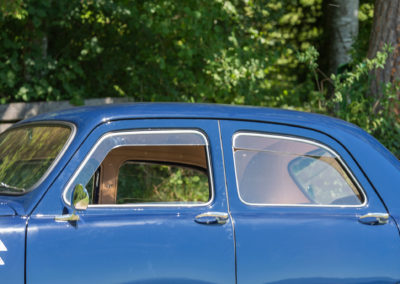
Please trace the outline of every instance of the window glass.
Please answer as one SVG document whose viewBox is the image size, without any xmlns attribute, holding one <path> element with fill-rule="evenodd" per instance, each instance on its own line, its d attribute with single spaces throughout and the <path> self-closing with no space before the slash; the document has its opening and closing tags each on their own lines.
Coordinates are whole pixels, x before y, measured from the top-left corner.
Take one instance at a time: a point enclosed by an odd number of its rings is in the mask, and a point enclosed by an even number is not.
<svg viewBox="0 0 400 284">
<path fill-rule="evenodd" d="M 71 133 L 70 127 L 59 125 L 39 125 L 33 124 L 11 129 L 5 132 L 0 135 L 0 193 L 15 194 L 20 194 L 32 190 L 34 186 L 46 173 L 62 150 L 68 139 Z"/>
<path fill-rule="evenodd" d="M 288 205 L 293 204 L 316 205 L 361 205 L 364 201 L 364 197 L 360 192 L 337 156 L 325 147 L 313 142 L 309 142 L 294 138 L 260 134 L 240 133 L 234 137 L 234 155 L 239 194 L 242 200 L 247 203 L 256 204 Z"/>
<path fill-rule="evenodd" d="M 208 146 L 204 136 L 196 131 L 162 131 L 155 130 L 153 131 L 141 131 L 121 133 L 112 133 L 102 138 L 97 144 L 92 152 L 81 167 L 69 188 L 77 184 L 85 184 L 90 196 L 91 204 L 136 204 L 140 203 L 159 204 L 206 204 L 212 197 L 208 160 Z"/>
<path fill-rule="evenodd" d="M 118 188 L 116 202 L 117 204 L 134 203 L 175 202 L 197 202 L 204 203 L 209 200 L 209 188 L 207 172 L 203 170 L 176 165 L 158 163 L 138 162 L 128 161 L 123 164 L 119 170 L 118 177 Z"/>
</svg>

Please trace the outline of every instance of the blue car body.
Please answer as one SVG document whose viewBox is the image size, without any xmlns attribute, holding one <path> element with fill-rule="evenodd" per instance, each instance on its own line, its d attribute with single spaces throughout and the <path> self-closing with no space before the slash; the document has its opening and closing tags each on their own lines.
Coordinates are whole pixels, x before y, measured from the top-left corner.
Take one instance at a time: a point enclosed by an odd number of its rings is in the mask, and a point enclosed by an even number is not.
<svg viewBox="0 0 400 284">
<path fill-rule="evenodd" d="M 243 107 L 197 104 L 132 104 L 98 107 L 83 107 L 40 115 L 16 124 L 11 130 L 28 125 L 62 124 L 71 127 L 72 134 L 66 147 L 37 186 L 23 194 L 11 195 L 0 195 L 0 278 L 3 283 L 400 283 L 400 233 L 400 162 L 373 137 L 352 124 L 325 116 L 294 111 L 252 107 Z M 210 193 L 208 201 L 201 203 L 177 203 L 92 204 L 85 210 L 75 212 L 80 218 L 76 221 L 60 221 L 55 219 L 73 213 L 70 196 L 72 188 L 96 155 L 103 155 L 98 163 L 102 162 L 106 153 L 100 154 L 102 143 L 114 143 L 108 151 L 134 145 L 158 147 L 160 143 L 135 142 L 137 132 L 143 134 L 144 141 L 154 133 L 160 136 L 176 134 L 198 141 L 184 145 L 205 147 Z M 253 196 L 253 188 L 269 181 L 270 176 L 276 178 L 275 184 L 285 187 L 287 181 L 279 181 L 279 162 L 268 166 L 264 172 L 257 166 L 268 157 L 277 159 L 282 155 L 297 155 L 284 168 L 311 202 L 262 201 Z M 329 164 L 338 171 L 327 176 L 343 175 L 343 181 L 333 183 L 346 183 L 356 201 L 350 201 L 348 194 L 344 198 L 325 203 L 326 193 L 314 192 L 311 186 L 303 186 L 303 180 L 316 179 L 307 167 L 312 161 L 330 160 L 320 165 L 321 170 Z M 317 149 L 299 153 L 271 150 L 276 141 L 290 150 L 292 146 Z M 256 140 L 266 144 L 263 149 L 251 145 Z M 269 178 L 257 177 L 258 171 Z M 326 181 L 320 176 L 317 183 Z M 282 200 L 291 200 L 289 195 Z"/>
</svg>

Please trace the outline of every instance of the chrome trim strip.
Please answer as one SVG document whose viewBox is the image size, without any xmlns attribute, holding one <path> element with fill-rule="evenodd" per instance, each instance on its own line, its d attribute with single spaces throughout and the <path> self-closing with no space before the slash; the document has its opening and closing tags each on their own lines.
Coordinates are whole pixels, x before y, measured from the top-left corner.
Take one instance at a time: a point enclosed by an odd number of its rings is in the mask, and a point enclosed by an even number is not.
<svg viewBox="0 0 400 284">
<path fill-rule="evenodd" d="M 253 206 L 276 207 L 328 207 L 332 208 L 333 207 L 346 208 L 350 207 L 357 208 L 364 207 L 368 202 L 367 196 L 360 184 L 338 153 L 323 144 L 304 138 L 300 138 L 291 136 L 280 135 L 274 134 L 266 134 L 258 133 L 243 131 L 235 132 L 232 139 L 232 150 L 234 165 L 235 172 L 236 188 L 239 198 L 241 202 L 247 205 Z M 319 147 L 323 148 L 339 160 L 340 164 L 344 169 L 354 183 L 356 187 L 359 191 L 363 197 L 364 201 L 361 205 L 331 205 L 309 204 L 275 204 L 253 203 L 244 201 L 240 195 L 239 184 L 237 177 L 237 170 L 235 156 L 234 157 L 235 144 L 236 138 L 242 135 L 272 138 L 275 139 L 282 139 L 292 141 L 300 142 L 310 144 Z"/>
<path fill-rule="evenodd" d="M 39 126 L 54 125 L 65 126 L 69 128 L 70 128 L 71 132 L 68 138 L 63 147 L 54 160 L 50 166 L 39 180 L 33 185 L 29 188 L 23 193 L 17 195 L 22 195 L 26 193 L 30 192 L 34 190 L 47 178 L 50 173 L 58 163 L 60 159 L 61 159 L 75 137 L 77 130 L 76 125 L 70 122 L 64 121 L 34 121 L 36 122 L 23 123 L 13 126 L 9 128 L 5 131 L 3 133 L 20 128 L 20 127 L 24 127 L 32 125 L 41 125 Z"/>
<path fill-rule="evenodd" d="M 63 200 L 68 206 L 72 206 L 70 200 L 68 200 L 67 193 L 80 172 L 86 165 L 93 154 L 102 143 L 106 139 L 117 136 L 147 134 L 193 134 L 200 135 L 205 143 L 203 144 L 170 144 L 166 143 L 162 144 L 151 144 L 151 146 L 182 145 L 187 146 L 205 146 L 206 148 L 209 177 L 211 195 L 209 201 L 206 203 L 192 203 L 194 204 L 186 203 L 149 203 L 127 204 L 94 204 L 87 206 L 90 208 L 129 208 L 152 207 L 198 207 L 210 205 L 214 200 L 215 195 L 214 190 L 213 173 L 211 165 L 211 158 L 208 140 L 204 133 L 198 130 L 173 130 L 175 129 L 167 130 L 161 130 L 157 129 L 155 130 L 137 130 L 118 132 L 113 132 L 107 133 L 100 138 L 89 152 L 84 160 L 75 172 L 65 188 L 62 195 L 63 196 Z M 127 143 L 122 146 L 131 146 L 150 145 L 148 144 L 131 144 Z M 112 150 L 123 145 L 119 145 L 110 149 L 109 149 L 106 155 Z"/>
</svg>

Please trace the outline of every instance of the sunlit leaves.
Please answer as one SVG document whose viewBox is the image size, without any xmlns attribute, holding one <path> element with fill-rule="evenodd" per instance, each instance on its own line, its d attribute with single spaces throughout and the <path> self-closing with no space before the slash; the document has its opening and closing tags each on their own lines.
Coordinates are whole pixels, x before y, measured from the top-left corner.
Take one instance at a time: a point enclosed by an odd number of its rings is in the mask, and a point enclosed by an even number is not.
<svg viewBox="0 0 400 284">
<path fill-rule="evenodd" d="M 284 5 L 279 0 L 261 1 L 188 1 L 179 3 L 169 0 L 144 1 L 107 0 L 91 1 L 50 1 L 28 0 L 22 6 L 27 14 L 23 20 L 9 17 L 1 23 L 5 28 L 0 33 L 0 63 L 12 60 L 12 64 L 0 64 L 0 90 L 1 102 L 54 100 L 67 99 L 80 103 L 84 97 L 129 96 L 140 101 L 174 101 L 239 103 L 278 106 L 282 104 L 282 89 L 294 89 L 298 76 L 298 61 L 294 55 L 297 50 L 314 43 L 319 34 L 315 22 L 319 14 L 321 0 L 311 1 L 290 0 Z"/>
<path fill-rule="evenodd" d="M 352 62 L 351 68 L 345 70 L 338 74 L 333 74 L 328 78 L 318 69 L 317 60 L 319 55 L 315 48 L 311 47 L 304 52 L 298 55 L 299 60 L 308 65 L 315 77 L 318 90 L 311 93 L 311 104 L 310 111 L 326 112 L 353 123 L 361 127 L 373 135 L 377 138 L 396 155 L 400 158 L 399 143 L 400 126 L 397 114 L 393 110 L 393 103 L 397 101 L 397 96 L 400 88 L 394 84 L 389 83 L 384 86 L 382 95 L 378 98 L 368 95 L 368 82 L 371 77 L 371 71 L 384 67 L 386 61 L 390 53 L 394 51 L 394 48 L 388 45 L 384 45 L 383 49 L 377 53 L 376 57 L 371 59 L 365 58 L 359 62 Z M 334 88 L 334 94 L 333 98 L 327 98 L 326 88 L 323 87 L 323 81 Z"/>
</svg>

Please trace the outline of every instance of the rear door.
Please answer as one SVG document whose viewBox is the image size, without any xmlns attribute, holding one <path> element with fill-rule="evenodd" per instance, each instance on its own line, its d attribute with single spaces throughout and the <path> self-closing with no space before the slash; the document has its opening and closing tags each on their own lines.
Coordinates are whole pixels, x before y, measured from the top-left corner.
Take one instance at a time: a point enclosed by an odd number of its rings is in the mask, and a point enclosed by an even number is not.
<svg viewBox="0 0 400 284">
<path fill-rule="evenodd" d="M 237 283 L 397 283 L 400 279 L 400 264 L 398 260 L 400 253 L 399 233 L 395 223 L 365 177 L 349 154 L 340 144 L 323 134 L 300 128 L 278 125 L 229 121 L 221 121 L 221 127 L 231 213 L 235 226 L 237 269 Z"/>
<path fill-rule="evenodd" d="M 88 138 L 48 192 L 29 220 L 27 239 L 27 283 L 235 283 L 235 265 L 232 223 L 228 214 L 226 191 L 218 126 L 215 121 L 199 120 L 136 120 L 112 122 L 98 127 Z M 57 217 L 70 213 L 70 197 L 72 189 L 77 184 L 85 185 L 90 193 L 91 204 L 86 211 L 78 212 L 80 220 L 68 222 L 56 221 Z"/>
</svg>

